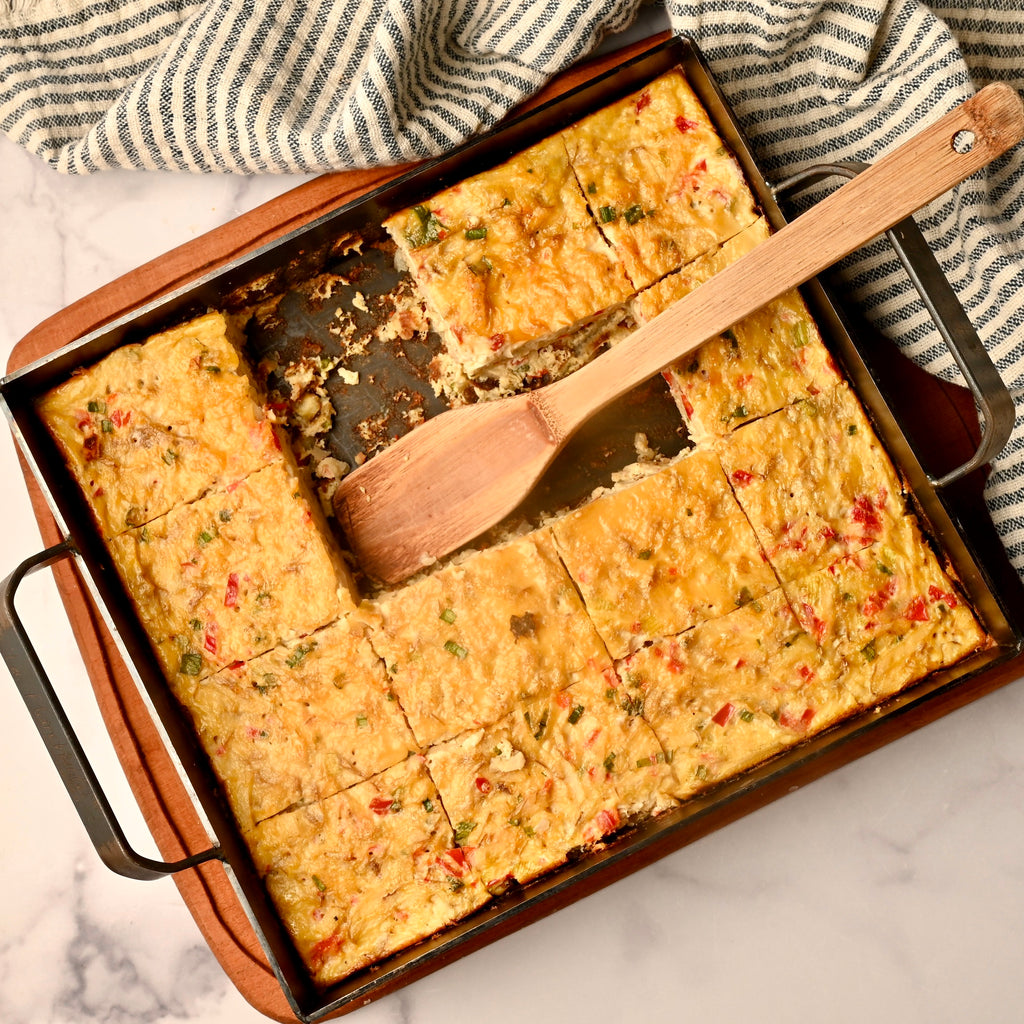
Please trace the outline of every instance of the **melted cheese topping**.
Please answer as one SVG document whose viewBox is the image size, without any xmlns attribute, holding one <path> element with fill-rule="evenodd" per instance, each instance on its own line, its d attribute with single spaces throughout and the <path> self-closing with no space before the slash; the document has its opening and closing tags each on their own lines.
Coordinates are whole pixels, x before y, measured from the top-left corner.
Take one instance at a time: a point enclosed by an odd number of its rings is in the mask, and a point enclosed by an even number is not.
<svg viewBox="0 0 1024 1024">
<path fill-rule="evenodd" d="M 843 555 L 874 543 L 903 514 L 902 485 L 860 406 L 846 385 L 841 385 L 740 428 L 721 442 L 720 455 L 738 500 L 754 528 L 770 562 L 784 582 L 826 566 Z"/>
<path fill-rule="evenodd" d="M 565 688 L 591 663 L 607 663 L 608 656 L 556 554 L 549 532 L 541 531 L 500 547 L 482 551 L 382 598 L 374 611 L 380 623 L 371 640 L 389 668 L 394 687 L 418 740 L 423 746 L 496 721 L 509 713 L 519 700 Z"/>
<path fill-rule="evenodd" d="M 840 680 L 839 664 L 823 652 L 793 614 L 783 592 L 777 589 L 726 615 L 703 623 L 675 638 L 660 640 L 632 655 L 617 666 L 624 683 L 642 704 L 644 716 L 669 754 L 679 797 L 685 797 L 764 760 L 845 716 L 857 705 Z"/>
<path fill-rule="evenodd" d="M 109 537 L 140 525 L 213 489 L 223 488 L 280 459 L 280 445 L 256 397 L 255 389 L 239 356 L 234 329 L 222 314 L 212 313 L 181 327 L 154 336 L 143 344 L 123 346 L 90 368 L 76 374 L 42 399 L 37 410 L 57 442 L 94 513 L 104 537 Z"/>
<path fill-rule="evenodd" d="M 632 290 L 616 257 L 595 226 L 568 163 L 562 139 L 553 136 L 502 164 L 438 194 L 422 205 L 402 211 L 385 222 L 429 304 L 435 324 L 444 334 L 448 351 L 470 377 L 480 375 L 492 362 L 502 362 L 530 351 L 626 299 Z"/>
<path fill-rule="evenodd" d="M 902 518 L 889 527 L 878 542 L 846 556 L 824 569 L 785 585 L 802 625 L 823 646 L 845 662 L 844 681 L 859 703 L 869 705 L 910 685 L 933 670 L 958 661 L 984 643 L 986 638 L 953 582 L 943 572 L 912 518 Z"/>
<path fill-rule="evenodd" d="M 191 713 L 197 733 L 226 792 L 237 820 L 244 830 L 289 807 L 327 797 L 404 759 L 417 746 L 390 688 L 384 668 L 364 636 L 342 621 L 245 663 L 201 680 L 178 679 L 178 697 Z"/>
<path fill-rule="evenodd" d="M 663 373 L 694 440 L 699 443 L 728 433 L 740 424 L 776 411 L 793 402 L 825 391 L 839 381 L 840 375 L 799 292 L 794 290 L 767 304 L 764 308 L 738 322 L 724 335 L 705 343 L 695 352 Z M 700 258 L 636 296 L 633 309 L 640 323 L 648 321 L 769 237 L 767 221 L 760 219 L 711 254 Z"/>
<path fill-rule="evenodd" d="M 696 450 L 648 479 L 608 494 L 555 522 L 552 528 L 565 564 L 584 597 L 587 610 L 613 657 L 623 657 L 649 639 L 676 634 L 700 621 L 724 613 L 778 585 L 763 559 L 754 535 L 734 498 L 715 454 Z"/>
<path fill-rule="evenodd" d="M 756 202 L 733 155 L 728 151 L 682 72 L 674 69 L 640 91 L 583 119 L 563 134 L 570 162 L 603 234 L 610 240 L 636 289 L 643 288 L 738 233 L 757 218 Z"/>
<path fill-rule="evenodd" d="M 489 896 L 458 847 L 435 788 L 417 755 L 376 776 L 322 802 L 271 818 L 257 826 L 249 843 L 257 866 L 297 948 L 319 984 L 326 985 L 430 935 L 482 905 Z"/>
<path fill-rule="evenodd" d="M 110 550 L 171 685 L 253 658 L 281 643 L 324 626 L 355 606 L 350 578 L 325 530 L 319 525 L 296 477 L 283 465 L 272 465 L 255 473 L 225 492 L 215 493 L 111 539 Z"/>
</svg>

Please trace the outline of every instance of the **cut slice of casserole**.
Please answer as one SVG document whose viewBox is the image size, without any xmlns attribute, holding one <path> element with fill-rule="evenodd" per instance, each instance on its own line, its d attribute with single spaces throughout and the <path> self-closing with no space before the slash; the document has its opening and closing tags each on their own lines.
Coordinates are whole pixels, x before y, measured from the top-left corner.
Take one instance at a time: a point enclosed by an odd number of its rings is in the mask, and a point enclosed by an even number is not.
<svg viewBox="0 0 1024 1024">
<path fill-rule="evenodd" d="M 557 337 L 581 329 L 628 298 L 633 290 L 617 258 L 591 219 L 587 206 L 570 168 L 563 143 L 557 135 L 536 144 L 497 167 L 470 178 L 384 221 L 427 304 L 432 321 L 444 339 L 449 357 L 471 378 L 488 374 L 490 366 L 524 356 Z"/>
<path fill-rule="evenodd" d="M 840 663 L 826 655 L 796 619 L 781 589 L 776 589 L 724 616 L 701 623 L 681 635 L 656 641 L 618 664 L 623 683 L 666 750 L 677 782 L 676 794 L 683 798 L 759 763 L 849 714 L 857 703 L 840 681 Z"/>
<path fill-rule="evenodd" d="M 569 851 L 582 843 L 577 828 L 580 812 L 579 788 L 565 773 L 554 769 L 540 756 L 530 731 L 518 710 L 488 726 L 433 745 L 426 754 L 427 764 L 468 861 L 485 885 L 497 893 L 511 881 L 524 884 L 565 862 Z"/>
<path fill-rule="evenodd" d="M 427 753 L 428 766 L 470 865 L 495 892 L 510 881 L 525 883 L 564 862 L 572 850 L 592 845 L 623 826 L 674 805 L 670 795 L 671 775 L 662 747 L 634 706 L 622 700 L 618 680 L 609 665 L 605 670 L 589 669 L 570 688 L 526 702 L 497 723 L 433 746 Z"/>
<path fill-rule="evenodd" d="M 987 639 L 956 585 L 943 571 L 912 517 L 903 517 L 885 530 L 878 542 L 846 555 L 826 568 L 784 584 L 800 622 L 821 646 L 845 662 L 844 683 L 861 705 L 870 705 L 903 689 L 935 670 L 953 664 L 984 644 Z"/>
<path fill-rule="evenodd" d="M 207 678 L 177 677 L 177 695 L 191 715 L 196 731 L 243 830 L 289 807 L 321 799 L 384 770 L 404 759 L 416 746 L 380 661 L 364 636 L 345 619 L 244 663 L 226 668 Z"/>
<path fill-rule="evenodd" d="M 794 290 L 765 305 L 663 372 L 693 438 L 698 443 L 727 434 L 744 422 L 770 414 L 799 399 L 814 396 L 838 383 L 841 376 L 799 291 Z M 767 223 L 762 217 L 713 252 L 699 258 L 640 293 L 632 303 L 637 321 L 644 324 L 751 250 L 770 235 Z"/>
<path fill-rule="evenodd" d="M 719 443 L 721 458 L 739 502 L 755 530 L 769 561 L 783 582 L 803 576 L 880 539 L 887 528 L 904 514 L 902 485 L 889 458 L 879 442 L 858 400 L 846 384 L 839 384 L 817 396 L 800 401 L 760 420 L 745 424 Z"/>
<path fill-rule="evenodd" d="M 711 251 L 753 222 L 758 214 L 757 205 L 737 161 L 722 140 L 681 69 L 673 69 L 639 91 L 587 117 L 563 133 L 570 163 L 601 231 L 610 240 L 635 289 L 644 288 L 703 253 Z"/>
<path fill-rule="evenodd" d="M 258 395 L 238 350 L 239 338 L 230 320 L 218 313 L 211 313 L 185 325 L 157 334 L 143 343 L 123 346 L 96 364 L 76 374 L 40 400 L 39 413 L 53 435 L 95 515 L 105 538 L 145 523 L 210 491 L 224 488 L 281 458 L 281 446 L 270 422 L 265 419 Z"/>
<path fill-rule="evenodd" d="M 385 661 L 395 691 L 419 742 L 424 746 L 494 722 L 507 714 L 523 699 L 563 689 L 591 665 L 610 666 L 608 654 L 582 606 L 581 600 L 558 558 L 549 532 L 542 530 L 497 547 L 480 551 L 384 596 L 367 613 L 376 626 L 370 640 Z"/>
<path fill-rule="evenodd" d="M 376 776 L 323 801 L 275 816 L 257 826 L 249 838 L 253 857 L 270 894 L 303 959 L 317 984 L 328 985 L 424 938 L 472 912 L 490 898 L 456 843 L 439 796 L 418 754 Z"/>
<path fill-rule="evenodd" d="M 174 686 L 184 677 L 201 677 L 237 662 L 245 662 L 284 642 L 314 631 L 354 608 L 356 597 L 351 577 L 296 475 L 282 463 L 261 469 L 225 491 L 213 493 L 147 524 L 112 537 L 108 546 L 166 674 Z"/>
<path fill-rule="evenodd" d="M 581 591 L 587 611 L 614 658 L 621 658 L 652 638 L 675 635 L 702 620 L 721 615 L 777 586 L 775 576 L 764 562 L 754 534 L 731 491 L 715 453 L 696 449 L 648 478 L 610 492 L 554 522 L 551 527 L 567 569 Z"/>
</svg>

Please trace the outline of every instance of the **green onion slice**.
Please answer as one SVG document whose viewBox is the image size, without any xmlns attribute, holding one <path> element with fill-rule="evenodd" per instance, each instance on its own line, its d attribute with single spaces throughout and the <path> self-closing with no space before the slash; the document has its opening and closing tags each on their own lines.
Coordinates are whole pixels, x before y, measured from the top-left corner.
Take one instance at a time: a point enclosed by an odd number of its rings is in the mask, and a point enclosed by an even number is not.
<svg viewBox="0 0 1024 1024">
<path fill-rule="evenodd" d="M 455 827 L 454 834 L 455 841 L 457 845 L 461 845 L 477 827 L 477 822 L 469 820 L 464 820 L 457 823 Z"/>
<path fill-rule="evenodd" d="M 182 655 L 179 667 L 179 671 L 181 675 L 197 676 L 201 673 L 203 665 L 202 657 L 198 652 L 190 651 Z"/>
<path fill-rule="evenodd" d="M 461 660 L 468 656 L 468 649 L 460 645 L 454 640 L 449 640 L 444 643 L 444 649 L 451 654 Z"/>
</svg>

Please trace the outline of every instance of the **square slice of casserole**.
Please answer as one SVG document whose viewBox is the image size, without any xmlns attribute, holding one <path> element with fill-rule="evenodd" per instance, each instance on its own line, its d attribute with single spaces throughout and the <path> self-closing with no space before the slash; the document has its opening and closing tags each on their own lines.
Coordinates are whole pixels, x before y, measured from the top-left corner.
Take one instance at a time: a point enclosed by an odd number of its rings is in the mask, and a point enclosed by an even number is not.
<svg viewBox="0 0 1024 1024">
<path fill-rule="evenodd" d="M 586 327 L 590 321 L 627 300 L 632 290 L 619 261 L 591 219 L 587 205 L 570 168 L 563 143 L 557 135 L 536 144 L 497 167 L 474 176 L 384 221 L 427 304 L 430 316 L 446 344 L 448 354 L 469 377 L 487 376 L 489 367 L 528 354 L 557 337 Z"/>
<path fill-rule="evenodd" d="M 98 363 L 78 373 L 41 399 L 38 412 L 54 437 L 94 513 L 105 538 L 147 522 L 214 489 L 222 489 L 281 457 L 281 447 L 270 422 L 264 418 L 262 406 L 239 351 L 240 339 L 230 320 L 213 312 L 180 327 L 157 334 L 143 343 L 123 346 Z"/>
<path fill-rule="evenodd" d="M 618 664 L 626 694 L 631 694 L 668 754 L 680 797 L 685 797 L 756 764 L 849 714 L 857 703 L 840 681 L 839 663 L 826 655 L 796 619 L 781 588 L 775 590 L 726 615 L 703 623 L 678 636 L 655 641 Z"/>
<path fill-rule="evenodd" d="M 739 164 L 723 142 L 681 69 L 674 69 L 633 94 L 589 116 L 563 133 L 571 167 L 583 190 L 598 227 L 612 244 L 635 289 L 644 288 L 696 257 L 715 248 L 753 222 L 758 215 L 757 206 Z"/>
<path fill-rule="evenodd" d="M 901 482 L 859 403 L 847 385 L 840 384 L 814 397 L 802 400 L 771 415 L 742 426 L 720 442 L 719 452 L 738 500 L 754 528 L 770 562 L 783 582 L 805 575 L 880 539 L 905 512 Z"/>
<path fill-rule="evenodd" d="M 382 773 L 323 801 L 272 817 L 258 825 L 249 838 L 252 855 L 279 913 L 317 984 L 327 985 L 412 944 L 469 914 L 490 898 L 457 845 L 439 796 L 419 756 L 415 755 Z"/>
<path fill-rule="evenodd" d="M 316 801 L 393 766 L 417 747 L 380 662 L 362 632 L 343 619 L 303 638 L 205 678 L 177 677 L 178 697 L 190 713 L 198 735 L 243 830 L 291 806 Z"/>
<path fill-rule="evenodd" d="M 723 335 L 710 340 L 663 373 L 694 440 L 699 443 L 728 433 L 744 422 L 770 414 L 799 399 L 818 394 L 836 384 L 841 378 L 800 292 L 794 289 L 738 322 Z M 768 226 L 763 217 L 711 253 L 701 257 L 640 293 L 634 301 L 635 316 L 640 323 L 648 322 L 674 302 L 681 299 L 768 237 Z"/>
<path fill-rule="evenodd" d="M 472 554 L 383 597 L 369 613 L 377 625 L 370 640 L 385 661 L 394 688 L 418 741 L 424 746 L 494 722 L 508 714 L 521 700 L 565 688 L 591 666 L 610 666 L 609 655 L 583 609 L 579 596 L 558 558 L 549 532 L 541 530 L 497 547 Z"/>
<path fill-rule="evenodd" d="M 735 499 L 715 453 L 696 449 L 640 482 L 611 491 L 551 524 L 564 563 L 583 596 L 587 610 L 613 657 L 621 658 L 652 638 L 675 635 L 704 619 L 722 615 L 777 586 L 775 576 L 764 561 L 753 532 Z"/>
<path fill-rule="evenodd" d="M 579 829 L 584 843 L 592 843 L 623 826 L 672 806 L 672 774 L 662 745 L 642 716 L 642 703 L 626 688 L 612 668 L 599 673 L 589 671 L 568 689 L 526 703 L 521 711 L 525 723 L 546 761 L 575 779 L 582 795 Z"/>
<path fill-rule="evenodd" d="M 951 665 L 986 643 L 986 637 L 956 586 L 943 571 L 912 517 L 904 517 L 886 529 L 878 542 L 848 554 L 826 568 L 784 584 L 802 626 L 825 648 L 844 662 L 844 683 L 860 704 L 869 705 L 900 690 L 935 670 Z"/>
<path fill-rule="evenodd" d="M 571 851 L 592 844 L 626 824 L 674 804 L 669 792 L 671 777 L 661 745 L 634 709 L 621 706 L 615 673 L 610 669 L 589 671 L 567 689 L 526 703 L 498 722 L 433 746 L 427 754 L 428 766 L 471 866 L 495 892 L 511 881 L 524 883 L 563 863 Z"/>
<path fill-rule="evenodd" d="M 245 662 L 282 643 L 318 629 L 354 608 L 355 592 L 347 570 L 296 475 L 282 463 L 266 467 L 224 491 L 213 493 L 142 526 L 115 536 L 108 542 L 114 559 L 168 679 L 177 687 L 184 677 L 202 677 L 237 662 Z"/>
<path fill-rule="evenodd" d="M 569 851 L 582 843 L 576 827 L 580 816 L 580 790 L 564 773 L 553 769 L 541 756 L 519 709 L 494 723 L 433 745 L 426 754 L 427 764 L 467 860 L 486 886 L 496 893 L 512 881 L 524 884 L 565 862 Z"/>
</svg>

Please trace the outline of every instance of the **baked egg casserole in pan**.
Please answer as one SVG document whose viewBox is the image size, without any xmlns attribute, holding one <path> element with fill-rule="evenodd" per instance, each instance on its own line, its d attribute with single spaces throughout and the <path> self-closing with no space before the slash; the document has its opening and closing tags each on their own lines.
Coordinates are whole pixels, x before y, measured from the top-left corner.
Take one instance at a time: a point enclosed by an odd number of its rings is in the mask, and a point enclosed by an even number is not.
<svg viewBox="0 0 1024 1024">
<path fill-rule="evenodd" d="M 694 47 L 675 39 L 576 94 L 520 118 L 495 141 L 414 171 L 301 233 L 42 367 L 9 403 L 62 519 L 90 537 L 79 546 L 130 660 L 158 711 L 176 720 L 169 733 L 297 1017 L 309 1021 L 352 1005 L 591 885 L 631 857 L 685 843 L 689 824 L 910 705 L 1020 650 L 1022 626 L 1004 613 L 1008 600 L 975 562 L 819 287 L 783 295 L 615 405 L 568 447 L 523 509 L 477 542 L 395 586 L 373 580 L 349 552 L 331 500 L 344 474 L 443 409 L 541 387 L 589 362 L 768 237 L 782 217 Z M 78 490 L 59 497 L 61 474 Z"/>
</svg>

